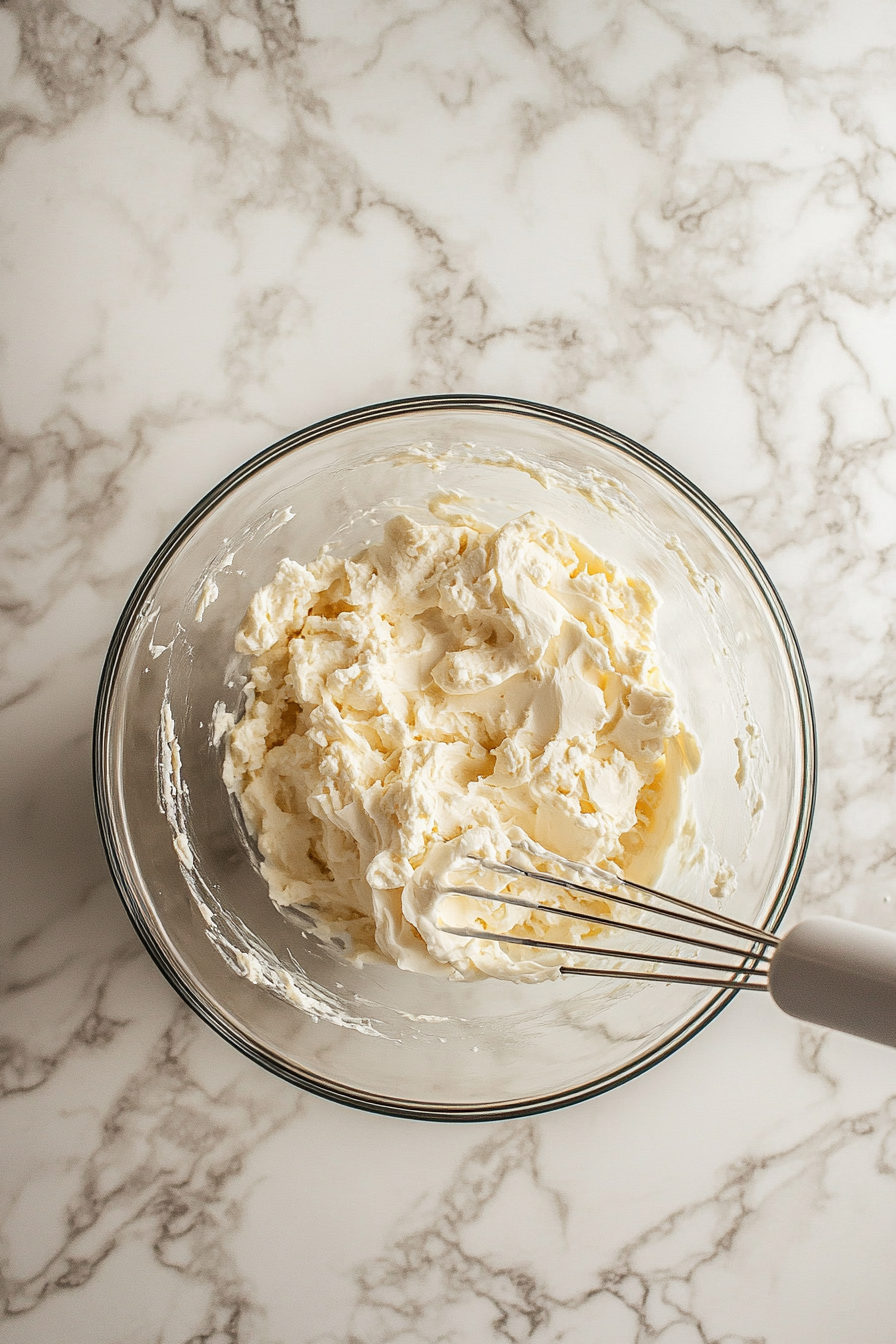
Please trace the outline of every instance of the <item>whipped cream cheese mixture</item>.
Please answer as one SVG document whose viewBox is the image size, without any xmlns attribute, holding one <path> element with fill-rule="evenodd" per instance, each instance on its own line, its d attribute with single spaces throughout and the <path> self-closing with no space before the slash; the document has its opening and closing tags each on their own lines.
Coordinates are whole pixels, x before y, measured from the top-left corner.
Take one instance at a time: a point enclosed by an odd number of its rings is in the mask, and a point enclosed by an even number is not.
<svg viewBox="0 0 896 1344">
<path fill-rule="evenodd" d="M 352 961 L 388 960 L 407 970 L 472 979 L 488 975 L 522 982 L 554 978 L 561 964 L 588 964 L 583 954 L 561 954 L 449 935 L 443 925 L 557 939 L 560 920 L 499 902 L 502 890 L 552 903 L 571 901 L 566 892 L 481 871 L 467 856 L 506 860 L 515 851 L 517 861 L 533 865 L 531 842 L 572 860 L 597 865 L 648 884 L 656 881 L 681 816 L 683 783 L 697 757 L 657 663 L 654 593 L 646 583 L 621 571 L 547 518 L 532 511 L 495 529 L 443 499 L 431 503 L 431 522 L 396 515 L 385 526 L 383 539 L 346 560 L 324 552 L 308 565 L 284 558 L 270 583 L 255 594 L 236 639 L 237 651 L 252 656 L 244 713 L 229 733 L 225 773 L 263 856 L 263 874 L 277 905 L 299 907 Z M 559 937 L 586 946 L 607 935 L 599 926 L 563 921 Z M 449 881 L 484 886 L 496 892 L 495 904 L 443 893 Z M 578 898 L 579 908 L 606 913 L 611 903 L 599 896 Z"/>
</svg>

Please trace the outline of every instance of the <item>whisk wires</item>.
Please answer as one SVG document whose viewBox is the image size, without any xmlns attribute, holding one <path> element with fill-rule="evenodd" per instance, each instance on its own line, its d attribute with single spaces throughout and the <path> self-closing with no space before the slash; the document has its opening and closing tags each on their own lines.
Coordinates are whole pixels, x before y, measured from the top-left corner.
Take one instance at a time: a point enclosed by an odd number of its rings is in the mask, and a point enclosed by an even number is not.
<svg viewBox="0 0 896 1344">
<path fill-rule="evenodd" d="M 610 903 L 672 920 L 674 929 L 622 920 L 615 913 L 597 914 L 565 906 L 551 905 L 509 893 L 492 892 L 470 885 L 445 886 L 443 895 L 455 894 L 493 904 L 509 905 L 555 917 L 644 936 L 697 950 L 695 958 L 672 952 L 642 951 L 607 944 L 597 945 L 564 942 L 551 939 L 439 924 L 443 931 L 461 937 L 634 964 L 630 966 L 560 966 L 561 974 L 652 981 L 710 987 L 767 990 L 769 962 L 779 939 L 763 930 L 682 899 L 607 872 L 571 862 L 539 849 L 539 856 L 564 865 L 600 885 L 589 885 L 527 867 L 467 856 L 484 869 L 513 878 L 523 878 Z"/>
</svg>

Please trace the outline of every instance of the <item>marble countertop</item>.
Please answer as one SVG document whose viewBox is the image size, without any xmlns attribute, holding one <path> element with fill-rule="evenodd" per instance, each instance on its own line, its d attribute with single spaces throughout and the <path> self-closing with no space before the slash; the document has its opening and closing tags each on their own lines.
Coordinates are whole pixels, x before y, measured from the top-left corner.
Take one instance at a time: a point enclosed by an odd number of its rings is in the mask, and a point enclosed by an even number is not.
<svg viewBox="0 0 896 1344">
<path fill-rule="evenodd" d="M 782 592 L 805 651 L 820 721 L 820 794 L 810 857 L 793 912 L 820 909 L 896 929 L 896 441 L 896 9 L 886 0 L 287 0 L 10 0 L 0 11 L 3 158 L 0 175 L 2 769 L 2 1260 L 5 1344 L 366 1344 L 531 1341 L 535 1344 L 892 1344 L 896 1330 L 896 1052 L 796 1024 L 761 996 L 742 996 L 676 1056 L 615 1092 L 542 1119 L 480 1126 L 429 1125 L 355 1113 L 289 1088 L 230 1049 L 182 1005 L 137 941 L 108 876 L 93 820 L 88 737 L 104 648 L 132 582 L 169 527 L 228 470 L 290 430 L 351 406 L 417 392 L 492 391 L 562 404 L 644 441 L 711 494 L 750 538 Z"/>
</svg>

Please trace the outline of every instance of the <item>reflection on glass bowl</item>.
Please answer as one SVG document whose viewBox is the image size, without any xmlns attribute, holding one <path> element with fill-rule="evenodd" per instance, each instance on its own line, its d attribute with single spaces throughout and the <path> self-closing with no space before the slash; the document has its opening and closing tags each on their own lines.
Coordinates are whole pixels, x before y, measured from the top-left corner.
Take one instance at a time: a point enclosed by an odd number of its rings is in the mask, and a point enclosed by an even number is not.
<svg viewBox="0 0 896 1344">
<path fill-rule="evenodd" d="M 233 652 L 233 636 L 250 599 L 284 556 L 310 561 L 326 542 L 351 555 L 397 510 L 421 516 L 436 490 L 459 490 L 476 499 L 493 523 L 537 509 L 652 586 L 660 598 L 658 641 L 663 666 L 703 756 L 690 788 L 695 847 L 734 867 L 738 885 L 724 907 L 734 917 L 775 929 L 793 892 L 806 848 L 814 798 L 815 748 L 811 705 L 804 667 L 785 611 L 761 565 L 731 524 L 695 487 L 639 445 L 586 419 L 551 408 L 503 398 L 448 396 L 394 402 L 350 412 L 288 437 L 246 464 L 208 495 L 167 539 L 142 575 L 115 631 L 101 682 L 95 726 L 95 783 L 100 824 L 110 866 L 129 915 L 157 963 L 193 1009 L 254 1060 L 311 1091 L 358 1107 L 425 1119 L 489 1119 L 532 1113 L 575 1101 L 619 1084 L 666 1056 L 714 1016 L 732 995 L 682 986 L 569 978 L 537 985 L 441 980 L 379 965 L 352 966 L 313 934 L 300 911 L 281 912 L 272 905 L 239 810 L 221 780 L 221 716 L 238 713 L 246 663 Z M 707 890 L 695 890 L 695 867 L 672 850 L 660 882 L 671 893 L 707 901 Z"/>
</svg>

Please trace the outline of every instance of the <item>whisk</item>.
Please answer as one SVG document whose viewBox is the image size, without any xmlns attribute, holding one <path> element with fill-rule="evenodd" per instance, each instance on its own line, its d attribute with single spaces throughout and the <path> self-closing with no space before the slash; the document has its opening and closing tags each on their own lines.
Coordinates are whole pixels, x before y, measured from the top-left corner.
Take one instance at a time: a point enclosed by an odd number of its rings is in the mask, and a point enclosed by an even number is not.
<svg viewBox="0 0 896 1344">
<path fill-rule="evenodd" d="M 611 914 L 597 914 L 469 885 L 444 886 L 442 896 L 455 894 L 499 905 L 506 905 L 658 940 L 666 951 L 645 951 L 606 944 L 583 944 L 470 927 L 456 927 L 440 922 L 441 931 L 461 937 L 587 956 L 595 965 L 561 965 L 560 974 L 662 982 L 728 990 L 768 991 L 779 1008 L 794 1017 L 896 1047 L 896 934 L 825 916 L 806 919 L 781 937 L 693 903 L 596 868 L 566 860 L 536 845 L 514 845 L 575 873 L 581 882 L 523 866 L 468 856 L 478 867 L 507 877 L 525 879 L 612 902 L 612 906 L 648 913 L 672 922 L 671 929 L 653 922 L 648 926 Z M 679 950 L 683 945 L 694 950 L 687 958 Z M 598 964 L 600 960 L 618 963 L 612 966 Z"/>
</svg>

